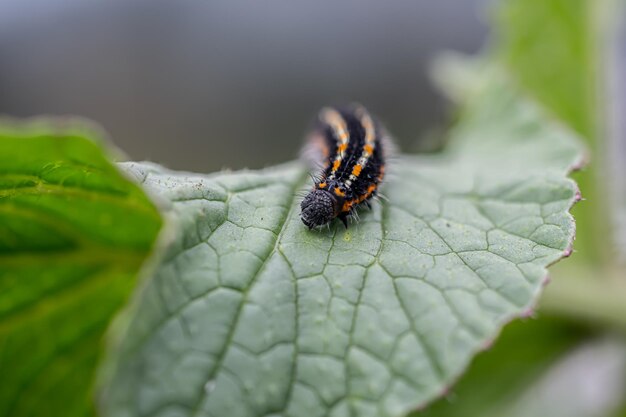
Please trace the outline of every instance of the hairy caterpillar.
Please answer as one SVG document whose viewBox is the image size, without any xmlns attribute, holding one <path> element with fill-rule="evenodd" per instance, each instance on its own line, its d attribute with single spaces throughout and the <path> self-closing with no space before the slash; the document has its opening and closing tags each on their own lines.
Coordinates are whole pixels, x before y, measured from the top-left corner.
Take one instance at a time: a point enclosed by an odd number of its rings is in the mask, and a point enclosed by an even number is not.
<svg viewBox="0 0 626 417">
<path fill-rule="evenodd" d="M 354 105 L 346 109 L 325 108 L 320 111 L 316 127 L 310 135 L 304 153 L 306 157 L 317 165 L 319 171 L 315 179 L 314 187 L 305 197 L 301 203 L 301 219 L 309 229 L 327 224 L 337 217 L 347 227 L 347 218 L 354 214 L 357 208 L 363 204 L 369 205 L 368 200 L 375 196 L 385 173 L 385 162 L 389 148 L 389 141 L 383 128 L 377 123 L 363 106 Z"/>
</svg>

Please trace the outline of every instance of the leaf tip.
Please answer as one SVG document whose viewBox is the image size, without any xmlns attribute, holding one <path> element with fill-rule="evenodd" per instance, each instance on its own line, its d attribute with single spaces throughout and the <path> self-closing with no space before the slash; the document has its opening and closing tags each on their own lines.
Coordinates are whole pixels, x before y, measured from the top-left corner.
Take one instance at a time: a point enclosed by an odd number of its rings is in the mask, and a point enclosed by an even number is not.
<svg viewBox="0 0 626 417">
<path fill-rule="evenodd" d="M 579 189 L 575 192 L 574 201 L 575 203 L 579 202 L 583 200 L 582 195 L 580 190 Z"/>
<path fill-rule="evenodd" d="M 520 313 L 520 318 L 525 319 L 531 319 L 536 318 L 536 311 L 534 307 L 529 307 Z"/>
</svg>

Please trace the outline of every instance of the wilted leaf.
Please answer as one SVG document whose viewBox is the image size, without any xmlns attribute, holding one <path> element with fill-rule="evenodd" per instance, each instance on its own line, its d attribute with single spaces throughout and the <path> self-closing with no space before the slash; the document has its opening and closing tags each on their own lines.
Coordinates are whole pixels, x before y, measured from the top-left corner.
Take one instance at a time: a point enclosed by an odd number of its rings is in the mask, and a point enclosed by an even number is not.
<svg viewBox="0 0 626 417">
<path fill-rule="evenodd" d="M 90 389 L 103 333 L 112 315 L 124 302 L 136 282 L 135 277 L 150 250 L 161 224 L 157 210 L 138 187 L 120 174 L 104 155 L 102 147 L 91 140 L 99 135 L 86 125 L 59 121 L 16 124 L 4 120 L 0 125 L 0 416 L 83 416 L 93 414 Z"/>
<path fill-rule="evenodd" d="M 580 161 L 580 148 L 571 133 L 542 114 L 535 105 L 518 95 L 499 72 L 491 72 L 462 94 L 466 104 L 445 154 L 430 156 L 404 156 L 389 162 L 390 174 L 383 191 L 389 201 L 377 204 L 347 230 L 335 224 L 329 231 L 310 231 L 300 222 L 297 192 L 307 186 L 308 178 L 301 165 L 291 164 L 261 171 L 246 171 L 206 176 L 174 172 L 149 164 L 124 164 L 150 192 L 169 202 L 163 207 L 177 232 L 157 272 L 140 292 L 124 326 L 116 328 L 118 345 L 111 355 L 101 402 L 105 416 L 229 416 L 333 416 L 401 416 L 442 394 L 462 372 L 474 354 L 493 340 L 504 323 L 531 310 L 546 279 L 546 267 L 570 251 L 575 228 L 568 210 L 577 197 L 577 187 L 565 174 Z"/>
</svg>

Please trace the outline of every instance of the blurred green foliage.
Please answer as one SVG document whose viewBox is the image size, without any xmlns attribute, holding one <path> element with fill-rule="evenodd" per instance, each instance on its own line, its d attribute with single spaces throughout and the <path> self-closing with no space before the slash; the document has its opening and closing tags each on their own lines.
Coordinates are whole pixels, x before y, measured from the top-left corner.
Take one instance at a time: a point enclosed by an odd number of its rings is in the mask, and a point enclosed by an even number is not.
<svg viewBox="0 0 626 417">
<path fill-rule="evenodd" d="M 468 371 L 452 389 L 448 397 L 441 399 L 423 412 L 414 414 L 415 416 L 432 417 L 441 417 L 458 416 L 461 409 L 463 417 L 505 417 L 507 408 L 513 400 L 547 370 L 546 369 L 573 346 L 582 341 L 592 333 L 584 327 L 563 320 L 545 317 L 539 320 L 531 319 L 515 322 L 506 327 L 493 348 L 480 354 L 474 361 Z"/>
<path fill-rule="evenodd" d="M 136 276 L 150 251 L 161 225 L 160 215 L 139 187 L 125 177 L 109 162 L 107 153 L 98 142 L 98 134 L 82 124 L 36 122 L 17 125 L 4 121 L 0 130 L 0 416 L 87 416 L 93 414 L 92 381 L 105 330 L 112 316 L 124 303 L 137 282 Z"/>
<path fill-rule="evenodd" d="M 597 114 L 596 97 L 597 89 L 595 75 L 597 71 L 598 55 L 593 15 L 594 0 L 505 0 L 495 11 L 495 46 L 498 56 L 508 67 L 512 74 L 516 76 L 522 85 L 559 117 L 592 143 L 596 136 Z"/>
</svg>

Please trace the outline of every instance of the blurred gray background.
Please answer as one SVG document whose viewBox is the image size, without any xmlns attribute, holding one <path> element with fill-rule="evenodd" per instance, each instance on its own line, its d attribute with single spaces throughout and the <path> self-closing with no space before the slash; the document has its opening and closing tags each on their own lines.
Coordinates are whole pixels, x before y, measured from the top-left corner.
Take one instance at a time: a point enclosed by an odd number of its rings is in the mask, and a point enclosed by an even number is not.
<svg viewBox="0 0 626 417">
<path fill-rule="evenodd" d="M 405 151 L 418 149 L 418 138 L 443 125 L 446 119 L 445 102 L 434 90 L 427 79 L 427 64 L 442 48 L 475 53 L 485 41 L 487 18 L 480 13 L 482 0 L 362 0 L 297 2 L 292 0 L 132 0 L 85 1 L 81 0 L 0 0 L 0 113 L 21 117 L 42 114 L 75 114 L 93 119 L 106 128 L 115 143 L 133 160 L 153 160 L 172 168 L 208 172 L 223 168 L 262 167 L 296 157 L 306 131 L 321 105 L 360 101 L 381 118 Z M 422 148 L 437 146 L 422 141 Z"/>
</svg>

